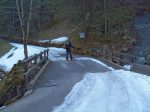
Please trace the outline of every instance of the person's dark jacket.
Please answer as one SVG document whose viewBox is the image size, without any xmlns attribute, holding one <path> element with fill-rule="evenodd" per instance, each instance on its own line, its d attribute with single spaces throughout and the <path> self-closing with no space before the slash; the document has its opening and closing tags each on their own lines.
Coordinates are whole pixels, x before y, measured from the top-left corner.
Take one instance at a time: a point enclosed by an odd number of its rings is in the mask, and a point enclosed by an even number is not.
<svg viewBox="0 0 150 112">
<path fill-rule="evenodd" d="M 72 44 L 70 42 L 66 44 L 65 43 L 65 48 L 67 52 L 71 52 L 71 48 L 74 48 Z"/>
</svg>

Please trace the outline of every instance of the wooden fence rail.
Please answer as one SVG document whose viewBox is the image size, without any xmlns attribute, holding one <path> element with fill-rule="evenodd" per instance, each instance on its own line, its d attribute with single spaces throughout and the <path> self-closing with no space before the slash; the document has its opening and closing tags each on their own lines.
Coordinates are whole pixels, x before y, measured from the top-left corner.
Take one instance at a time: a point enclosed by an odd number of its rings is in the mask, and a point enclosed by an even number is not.
<svg viewBox="0 0 150 112">
<path fill-rule="evenodd" d="M 138 64 L 136 58 L 138 58 L 134 56 L 129 54 L 112 51 L 104 50 L 93 50 L 93 53 L 95 57 L 100 58 L 100 57 L 108 60 L 120 66 L 129 65 L 131 65 L 130 71 L 131 71 L 143 74 L 150 76 L 150 66 L 148 65 Z"/>
<path fill-rule="evenodd" d="M 93 50 L 94 55 L 97 57 L 102 57 L 110 61 L 122 66 L 127 64 L 131 64 L 134 63 L 136 58 L 134 56 L 124 53 L 116 52 L 116 51 L 102 50 Z"/>
<path fill-rule="evenodd" d="M 24 61 L 25 76 L 24 74 L 25 83 L 26 87 L 28 85 L 30 81 L 32 81 L 38 72 L 39 72 L 40 68 L 42 68 L 42 67 L 46 62 L 48 59 L 48 51 L 50 50 L 46 50 L 44 51 L 39 54 L 37 54 L 25 60 Z"/>
</svg>

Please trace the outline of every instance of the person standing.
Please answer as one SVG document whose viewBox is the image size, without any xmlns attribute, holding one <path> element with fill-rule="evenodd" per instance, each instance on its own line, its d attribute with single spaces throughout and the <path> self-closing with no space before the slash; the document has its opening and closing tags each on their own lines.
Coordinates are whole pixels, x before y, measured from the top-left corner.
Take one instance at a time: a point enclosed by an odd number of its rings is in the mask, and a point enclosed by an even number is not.
<svg viewBox="0 0 150 112">
<path fill-rule="evenodd" d="M 70 55 L 70 59 L 73 60 L 72 52 L 71 49 L 74 48 L 70 41 L 69 41 L 65 44 L 66 54 L 66 59 L 68 62 L 68 58 Z"/>
</svg>

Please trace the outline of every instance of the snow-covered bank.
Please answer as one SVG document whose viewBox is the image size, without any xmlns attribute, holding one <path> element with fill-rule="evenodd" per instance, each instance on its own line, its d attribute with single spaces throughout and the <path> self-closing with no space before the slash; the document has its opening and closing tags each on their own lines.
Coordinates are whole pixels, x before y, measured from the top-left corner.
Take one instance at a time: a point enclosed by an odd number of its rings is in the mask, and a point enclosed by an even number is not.
<svg viewBox="0 0 150 112">
<path fill-rule="evenodd" d="M 68 37 L 58 37 L 60 38 L 56 38 L 51 40 L 46 39 L 48 40 L 39 40 L 40 43 L 46 43 L 50 42 L 56 44 L 61 44 L 66 42 L 67 40 L 68 42 Z"/>
<path fill-rule="evenodd" d="M 51 40 L 51 43 L 55 43 L 59 44 L 64 43 L 67 41 L 68 41 L 68 37 L 62 37 L 55 39 Z"/>
<path fill-rule="evenodd" d="M 126 70 L 129 70 L 130 71 L 132 67 L 132 65 L 125 65 L 122 67 Z"/>
<path fill-rule="evenodd" d="M 10 71 L 14 65 L 15 64 L 20 60 L 23 60 L 24 58 L 24 48 L 22 44 L 18 44 L 12 43 L 11 44 L 13 47 L 10 51 L 0 58 L 0 67 L 6 71 Z M 37 46 L 28 45 L 28 55 L 31 56 L 35 54 L 39 54 L 40 52 L 45 50 L 48 49 L 49 49 L 49 59 L 52 61 L 65 60 L 65 57 L 62 57 L 60 56 L 65 54 L 65 49 L 61 48 L 50 47 L 50 48 L 37 47 Z"/>
<path fill-rule="evenodd" d="M 19 44 L 11 43 L 12 46 L 14 46 L 10 51 L 0 58 L 0 65 L 4 67 L 2 68 L 7 71 L 10 71 L 14 65 L 15 64 L 20 60 L 23 60 L 24 58 L 24 48 L 22 44 Z M 33 46 L 29 45 L 28 48 L 28 55 L 31 56 L 35 54 L 37 54 L 44 50 L 45 50 L 45 48 Z"/>
<path fill-rule="evenodd" d="M 49 42 L 49 40 L 39 40 L 40 43 L 45 43 Z"/>
<path fill-rule="evenodd" d="M 65 99 L 64 103 L 58 107 L 55 108 L 53 112 L 150 112 L 150 77 L 135 73 L 129 71 L 119 70 L 112 70 L 114 71 L 103 73 L 89 73 L 85 75 L 84 79 L 75 85 L 70 93 Z"/>
</svg>

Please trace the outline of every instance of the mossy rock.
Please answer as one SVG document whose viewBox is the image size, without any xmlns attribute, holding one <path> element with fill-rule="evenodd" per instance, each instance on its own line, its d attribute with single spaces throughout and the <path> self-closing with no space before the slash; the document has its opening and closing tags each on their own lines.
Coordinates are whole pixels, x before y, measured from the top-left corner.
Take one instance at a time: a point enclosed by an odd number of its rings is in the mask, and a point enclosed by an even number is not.
<svg viewBox="0 0 150 112">
<path fill-rule="evenodd" d="M 150 64 L 150 54 L 149 54 L 146 59 L 146 63 L 149 64 Z"/>
<path fill-rule="evenodd" d="M 8 105 L 14 102 L 19 98 L 17 96 L 13 98 L 12 99 L 5 102 L 4 105 Z"/>
<path fill-rule="evenodd" d="M 22 62 L 20 61 L 19 60 L 18 64 L 15 65 L 9 73 L 7 73 L 2 81 L 0 81 L 0 95 L 6 94 L 10 89 L 17 86 L 18 85 L 22 84 L 22 83 L 24 79 L 24 67 Z"/>
</svg>

